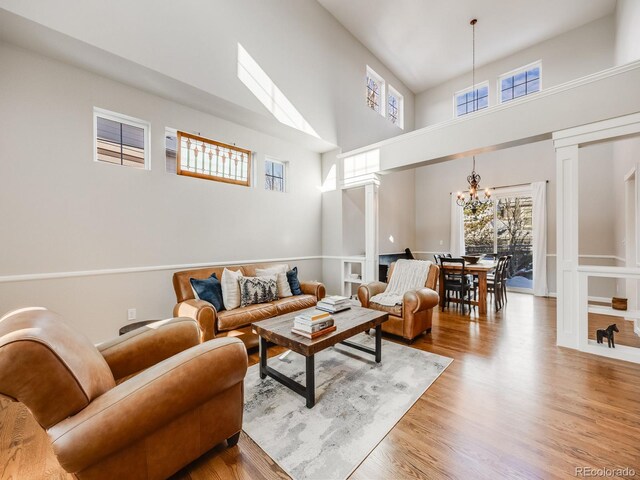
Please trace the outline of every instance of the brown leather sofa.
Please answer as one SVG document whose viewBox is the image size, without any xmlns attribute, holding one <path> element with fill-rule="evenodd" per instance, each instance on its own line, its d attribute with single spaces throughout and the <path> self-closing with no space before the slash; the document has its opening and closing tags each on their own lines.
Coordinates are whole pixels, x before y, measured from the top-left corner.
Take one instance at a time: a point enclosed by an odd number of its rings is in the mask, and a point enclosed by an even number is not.
<svg viewBox="0 0 640 480">
<path fill-rule="evenodd" d="M 246 349 L 240 340 L 227 338 L 201 344 L 199 328 L 193 319 L 178 318 L 151 324 L 96 347 L 52 312 L 40 307 L 12 312 L 0 320 L 0 394 L 24 403 L 48 435 L 61 467 L 81 479 L 165 479 L 225 439 L 232 446 L 237 442 L 242 426 L 243 402 L 243 381 L 247 368 Z"/>
<path fill-rule="evenodd" d="M 383 282 L 374 282 L 358 287 L 358 297 L 363 307 L 389 312 L 389 321 L 382 323 L 382 331 L 402 337 L 407 340 L 411 341 L 424 332 L 429 333 L 431 329 L 433 308 L 438 305 L 439 297 L 436 288 L 440 268 L 433 263 L 430 267 L 424 288 L 405 292 L 402 304 L 391 307 L 369 302 L 370 298 L 385 291 L 388 284 Z M 392 263 L 389 267 L 388 279 L 390 279 L 396 263 Z"/>
<path fill-rule="evenodd" d="M 255 276 L 256 269 L 264 269 L 282 265 L 283 264 L 253 264 L 215 267 L 175 272 L 172 279 L 177 301 L 172 313 L 176 317 L 189 317 L 197 320 L 200 326 L 202 334 L 202 341 L 223 336 L 231 336 L 241 338 L 248 349 L 258 345 L 258 337 L 250 331 L 252 323 L 279 315 L 315 306 L 318 300 L 323 299 L 326 293 L 324 285 L 319 282 L 300 281 L 301 289 L 304 294 L 279 299 L 269 303 L 257 304 L 219 312 L 209 302 L 195 299 L 189 278 L 206 279 L 215 273 L 218 279 L 222 278 L 224 267 L 234 271 L 241 270 L 244 276 Z"/>
</svg>

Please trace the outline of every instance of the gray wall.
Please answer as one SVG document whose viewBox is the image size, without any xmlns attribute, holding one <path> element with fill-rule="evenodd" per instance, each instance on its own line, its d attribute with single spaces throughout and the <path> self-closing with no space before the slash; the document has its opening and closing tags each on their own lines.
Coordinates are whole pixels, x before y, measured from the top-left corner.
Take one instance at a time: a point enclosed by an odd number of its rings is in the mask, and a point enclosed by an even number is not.
<svg viewBox="0 0 640 480">
<path fill-rule="evenodd" d="M 367 63 L 405 97 L 405 131 L 413 130 L 414 112 L 414 94 L 315 0 L 245 0 L 241 1 L 215 0 L 202 1 L 188 0 L 177 4 L 152 0 L 113 0 L 109 3 L 81 0 L 0 0 L 0 7 L 106 51 L 250 110 L 269 116 L 269 112 L 237 78 L 237 53 L 239 42 L 302 115 L 320 137 L 347 150 L 397 135 L 403 131 L 365 105 L 365 76 Z"/>
<path fill-rule="evenodd" d="M 4 44 L 0 44 L 3 69 L 0 78 L 0 162 L 2 174 L 0 209 L 3 231 L 0 253 L 0 277 L 20 275 L 124 268 L 177 266 L 185 264 L 263 259 L 315 257 L 300 264 L 302 279 L 321 278 L 321 157 L 316 153 L 50 59 Z M 171 267 L 163 271 L 41 281 L 0 283 L 0 311 L 36 304 L 55 308 L 94 340 L 101 340 L 117 333 L 117 328 L 126 322 L 126 308 L 137 307 L 139 319 L 170 317 L 175 298 L 171 285 Z M 206 137 L 256 151 L 257 183 L 249 188 L 179 176 L 165 172 L 164 126 L 202 133 Z M 147 171 L 93 162 L 92 107 L 96 106 L 151 121 L 151 171 Z M 288 193 L 265 192 L 261 179 L 265 154 L 290 162 Z"/>
<path fill-rule="evenodd" d="M 496 94 L 498 78 L 501 74 L 542 59 L 542 89 L 572 80 L 610 67 L 614 65 L 614 52 L 615 24 L 613 16 L 608 16 L 553 38 L 505 58 L 476 69 L 476 83 L 489 82 L 489 105 L 494 105 L 498 103 Z M 471 69 L 469 73 L 453 79 L 416 95 L 415 100 L 415 110 L 416 114 L 415 129 L 454 118 L 453 107 L 453 97 L 456 92 L 471 86 Z M 476 49 L 481 49 L 483 45 L 477 45 Z"/>
<path fill-rule="evenodd" d="M 618 212 L 614 199 L 613 164 L 612 144 L 590 146 L 581 153 L 580 174 L 580 217 L 579 221 L 580 235 L 579 249 L 582 264 L 615 265 L 616 249 L 614 235 L 614 227 Z M 481 185 L 486 188 L 548 180 L 547 191 L 547 267 L 549 291 L 553 293 L 556 289 L 555 277 L 556 229 L 556 156 L 551 140 L 483 154 L 476 156 L 478 173 L 482 176 Z M 465 187 L 467 176 L 471 168 L 471 159 L 464 158 L 416 169 L 416 250 L 424 252 L 429 259 L 434 252 L 450 251 L 450 192 L 457 192 Z M 610 297 L 615 291 L 615 283 L 603 281 L 601 285 L 594 285 L 591 295 Z"/>
<path fill-rule="evenodd" d="M 615 58 L 617 64 L 623 64 L 640 59 L 640 29 L 637 27 L 640 22 L 640 3 L 636 0 L 617 0 L 616 15 L 615 14 L 616 31 Z"/>
</svg>

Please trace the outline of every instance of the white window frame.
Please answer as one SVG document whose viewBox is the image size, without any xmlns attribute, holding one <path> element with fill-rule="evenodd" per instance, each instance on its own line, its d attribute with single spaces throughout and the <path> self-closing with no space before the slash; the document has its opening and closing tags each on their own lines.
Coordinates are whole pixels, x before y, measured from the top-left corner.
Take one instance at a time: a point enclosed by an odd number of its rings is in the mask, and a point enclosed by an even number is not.
<svg viewBox="0 0 640 480">
<path fill-rule="evenodd" d="M 387 96 L 387 106 L 389 102 L 389 97 L 393 96 L 397 98 L 398 102 L 398 121 L 394 125 L 398 126 L 402 131 L 404 128 L 404 98 L 402 94 L 401 94 L 394 88 L 389 84 Z M 391 121 L 391 116 L 387 114 L 387 118 Z"/>
<path fill-rule="evenodd" d="M 460 116 L 457 113 L 457 98 L 459 95 L 466 94 L 474 90 L 478 90 L 486 86 L 487 88 L 487 107 L 484 107 L 488 109 L 491 105 L 490 101 L 491 95 L 489 85 L 489 81 L 487 80 L 480 83 L 477 83 L 464 89 L 458 91 L 454 93 L 452 100 L 453 110 L 453 118 L 462 118 L 475 113 L 481 110 L 484 110 L 484 108 Z"/>
<path fill-rule="evenodd" d="M 288 193 L 289 189 L 288 172 L 289 162 L 281 160 L 277 158 L 271 156 L 265 155 L 264 159 L 263 168 L 263 180 L 267 179 L 266 178 L 266 162 L 268 161 L 274 163 L 281 164 L 283 167 L 283 176 L 284 188 L 282 191 L 278 190 L 264 188 L 265 191 L 279 193 Z"/>
<path fill-rule="evenodd" d="M 150 122 L 126 115 L 104 109 L 97 107 L 93 107 L 93 160 L 98 164 L 132 168 L 134 170 L 143 170 L 150 171 L 151 167 L 150 148 L 150 132 L 151 126 Z M 144 132 L 144 168 L 137 168 L 98 160 L 97 151 L 97 118 L 99 117 L 142 129 Z"/>
<path fill-rule="evenodd" d="M 515 100 L 526 97 L 531 94 L 538 93 L 543 90 L 543 79 L 542 60 L 538 60 L 504 73 L 499 76 L 497 81 L 496 90 L 497 100 L 498 104 L 506 103 Z M 520 97 L 509 99 L 511 100 L 502 101 L 502 89 L 501 85 L 503 79 L 534 68 L 535 67 L 539 67 L 540 71 L 539 82 L 540 87 L 538 92 L 533 92 Z"/>
<path fill-rule="evenodd" d="M 365 105 L 371 110 L 385 117 L 386 109 L 387 96 L 386 95 L 386 83 L 382 76 L 378 74 L 368 65 L 366 66 L 365 89 Z M 377 111 L 367 105 L 368 81 L 366 80 L 370 77 L 379 83 L 380 87 L 380 100 L 379 110 Z"/>
</svg>

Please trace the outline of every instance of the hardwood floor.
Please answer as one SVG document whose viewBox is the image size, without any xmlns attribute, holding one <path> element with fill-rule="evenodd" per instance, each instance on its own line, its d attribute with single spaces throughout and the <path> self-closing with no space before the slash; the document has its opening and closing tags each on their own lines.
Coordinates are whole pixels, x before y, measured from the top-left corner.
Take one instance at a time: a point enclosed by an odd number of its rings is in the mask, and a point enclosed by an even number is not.
<svg viewBox="0 0 640 480">
<path fill-rule="evenodd" d="M 436 313 L 431 335 L 421 337 L 411 346 L 454 358 L 454 362 L 416 403 L 352 475 L 352 479 L 420 479 L 575 478 L 575 467 L 610 468 L 632 468 L 640 475 L 640 365 L 596 357 L 555 346 L 555 301 L 510 293 L 507 308 L 495 315 L 491 309 L 486 317 L 463 317 L 451 312 Z M 0 406 L 0 437 L 2 478 L 67 478 L 58 466 L 44 434 L 22 406 L 1 401 Z M 243 433 L 236 448 L 219 446 L 177 474 L 175 479 L 289 478 Z M 250 364 L 258 362 L 257 352 L 250 355 Z"/>
</svg>

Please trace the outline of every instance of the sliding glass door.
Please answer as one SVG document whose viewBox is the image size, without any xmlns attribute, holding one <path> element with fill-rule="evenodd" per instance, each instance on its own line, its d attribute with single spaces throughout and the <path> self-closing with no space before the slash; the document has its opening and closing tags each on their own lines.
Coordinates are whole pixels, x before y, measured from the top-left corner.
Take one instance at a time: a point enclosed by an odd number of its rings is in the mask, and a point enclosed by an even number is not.
<svg viewBox="0 0 640 480">
<path fill-rule="evenodd" d="M 532 221 L 533 203 L 531 194 L 527 192 L 501 192 L 494 192 L 492 201 L 477 209 L 474 214 L 469 208 L 464 210 L 464 224 L 465 250 L 468 255 L 485 254 L 512 255 L 511 263 L 507 273 L 507 286 L 513 290 L 531 292 L 533 288 L 533 225 Z"/>
</svg>

